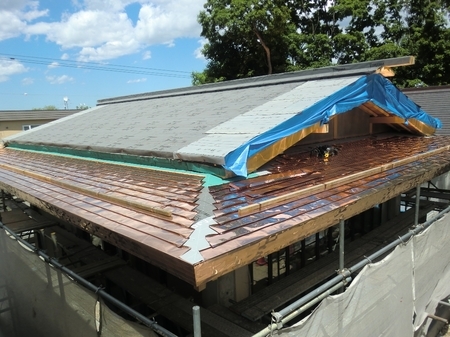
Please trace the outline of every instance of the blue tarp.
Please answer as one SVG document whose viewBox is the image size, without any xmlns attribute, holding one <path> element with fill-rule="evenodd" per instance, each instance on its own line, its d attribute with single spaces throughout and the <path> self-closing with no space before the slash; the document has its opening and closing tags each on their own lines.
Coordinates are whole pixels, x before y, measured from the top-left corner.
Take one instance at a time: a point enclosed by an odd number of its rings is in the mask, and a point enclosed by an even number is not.
<svg viewBox="0 0 450 337">
<path fill-rule="evenodd" d="M 298 132 L 319 122 L 324 125 L 329 122 L 330 118 L 338 114 L 347 112 L 369 101 L 381 108 L 404 119 L 406 124 L 408 119 L 414 118 L 434 128 L 441 128 L 441 122 L 437 119 L 432 117 L 422 110 L 417 104 L 412 101 L 388 80 L 379 74 L 371 74 L 360 78 L 353 83 L 339 90 L 333 94 L 321 100 L 310 107 L 300 112 L 293 117 L 270 130 L 253 138 L 225 156 L 225 169 L 231 171 L 238 176 L 247 177 L 247 160 L 255 154 L 277 142 L 279 140 Z"/>
</svg>

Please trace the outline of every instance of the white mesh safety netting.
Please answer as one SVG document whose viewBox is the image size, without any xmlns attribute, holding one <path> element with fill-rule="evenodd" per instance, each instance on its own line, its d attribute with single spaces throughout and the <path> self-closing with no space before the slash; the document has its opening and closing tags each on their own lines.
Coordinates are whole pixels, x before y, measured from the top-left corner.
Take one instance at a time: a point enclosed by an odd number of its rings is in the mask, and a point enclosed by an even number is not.
<svg viewBox="0 0 450 337">
<path fill-rule="evenodd" d="M 395 250 L 381 261 L 376 263 L 366 265 L 344 293 L 326 298 L 315 310 L 312 314 L 294 326 L 277 331 L 274 335 L 286 337 L 300 336 L 304 337 L 339 336 L 351 337 L 372 336 L 413 336 L 415 330 L 428 325 L 427 314 L 434 313 L 439 301 L 450 294 L 450 214 L 448 214 L 434 223 L 426 230 L 405 243 L 397 246 Z"/>
</svg>

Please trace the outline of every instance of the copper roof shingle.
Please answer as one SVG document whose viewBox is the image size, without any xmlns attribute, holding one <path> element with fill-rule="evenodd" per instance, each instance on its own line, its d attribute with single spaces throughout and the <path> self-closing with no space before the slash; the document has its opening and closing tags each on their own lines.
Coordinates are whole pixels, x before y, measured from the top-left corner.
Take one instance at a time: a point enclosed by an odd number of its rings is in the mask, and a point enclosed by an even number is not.
<svg viewBox="0 0 450 337">
<path fill-rule="evenodd" d="M 268 175 L 210 187 L 210 192 L 215 201 L 214 221 L 208 226 L 214 231 L 204 232 L 209 245 L 200 249 L 202 261 L 190 263 L 181 257 L 191 249 L 186 244 L 194 230 L 200 195 L 203 189 L 203 176 L 154 170 L 9 149 L 0 150 L 0 187 L 29 201 L 103 239 L 199 287 L 226 273 L 335 224 L 342 218 L 346 219 L 449 170 L 450 166 L 449 137 L 392 137 L 384 139 L 368 139 L 338 144 L 339 153 L 325 162 L 321 158 L 310 157 L 310 147 L 296 148 L 268 163 L 264 169 L 272 172 Z M 259 211 L 240 214 L 239 210 L 259 203 Z M 317 191 L 304 195 L 302 191 L 318 187 Z"/>
</svg>

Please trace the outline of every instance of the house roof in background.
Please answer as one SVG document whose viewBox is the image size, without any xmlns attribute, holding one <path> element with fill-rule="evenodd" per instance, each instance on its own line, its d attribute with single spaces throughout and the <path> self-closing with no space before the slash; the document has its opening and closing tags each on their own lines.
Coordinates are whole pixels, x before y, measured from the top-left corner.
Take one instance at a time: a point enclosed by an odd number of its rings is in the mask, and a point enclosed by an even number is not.
<svg viewBox="0 0 450 337">
<path fill-rule="evenodd" d="M 436 130 L 436 135 L 450 135 L 450 86 L 437 86 L 435 87 L 409 88 L 402 90 L 408 97 L 420 106 L 432 116 L 440 119 L 442 123 L 442 128 Z"/>
<path fill-rule="evenodd" d="M 41 120 L 54 120 L 69 116 L 80 111 L 79 109 L 67 109 L 65 110 L 0 110 L 0 122 L 13 121 Z"/>
</svg>

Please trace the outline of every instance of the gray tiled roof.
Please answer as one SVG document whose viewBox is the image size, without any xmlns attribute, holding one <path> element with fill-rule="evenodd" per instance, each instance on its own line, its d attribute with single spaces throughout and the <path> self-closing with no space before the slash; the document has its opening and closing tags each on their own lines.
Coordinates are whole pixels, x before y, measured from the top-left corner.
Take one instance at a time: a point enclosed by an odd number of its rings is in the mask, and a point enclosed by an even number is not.
<svg viewBox="0 0 450 337">
<path fill-rule="evenodd" d="M 436 130 L 436 135 L 450 135 L 450 86 L 442 86 L 440 87 L 412 88 L 404 89 L 403 91 L 409 98 L 422 107 L 423 110 L 432 116 L 440 119 L 442 123 L 442 128 Z"/>
<path fill-rule="evenodd" d="M 95 150 L 103 152 L 122 152 L 132 154 L 170 158 L 174 158 L 174 153 L 185 146 L 203 137 L 207 131 L 229 120 L 255 108 L 288 91 L 299 85 L 299 83 L 289 83 L 280 85 L 276 85 L 264 90 L 259 87 L 253 87 L 237 90 L 220 91 L 206 95 L 201 92 L 181 97 L 173 96 L 111 104 L 98 106 L 66 121 L 62 120 L 45 128 L 10 139 L 22 143 L 45 144 Z"/>
<path fill-rule="evenodd" d="M 109 153 L 115 153 L 202 162 L 222 165 L 227 154 L 254 137 L 271 129 L 324 98 L 350 84 L 362 76 L 372 73 L 381 66 L 404 62 L 403 58 L 328 67 L 297 72 L 271 75 L 194 87 L 112 98 L 98 101 L 98 106 L 20 135 L 10 137 L 5 140 L 11 143 L 52 146 Z"/>
<path fill-rule="evenodd" d="M 69 109 L 65 110 L 0 110 L 0 121 L 13 121 L 36 120 L 54 120 L 68 116 L 80 111 L 81 110 L 75 109 Z"/>
</svg>

